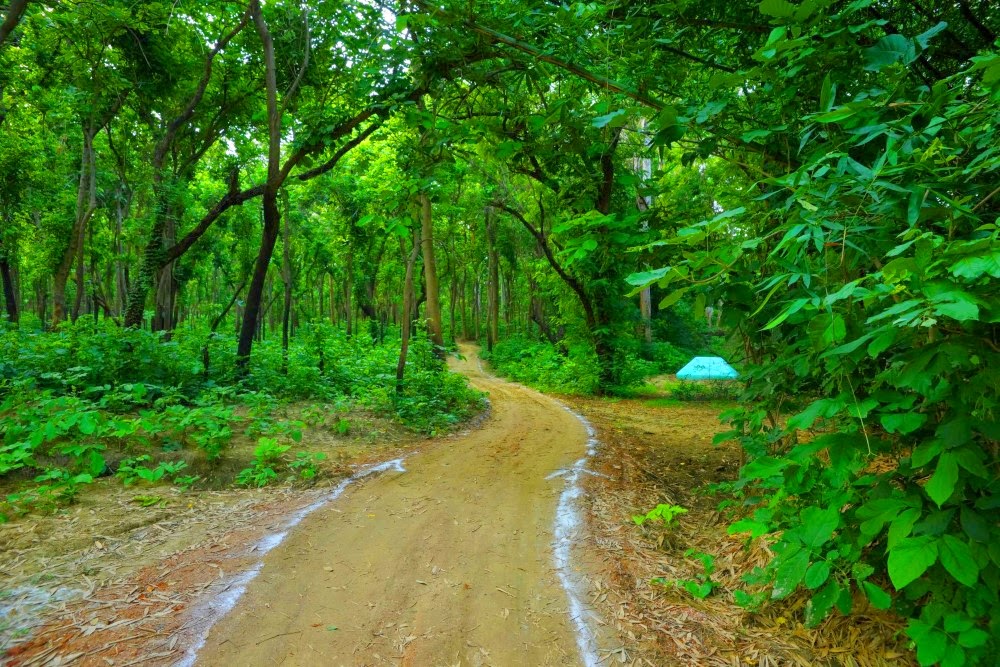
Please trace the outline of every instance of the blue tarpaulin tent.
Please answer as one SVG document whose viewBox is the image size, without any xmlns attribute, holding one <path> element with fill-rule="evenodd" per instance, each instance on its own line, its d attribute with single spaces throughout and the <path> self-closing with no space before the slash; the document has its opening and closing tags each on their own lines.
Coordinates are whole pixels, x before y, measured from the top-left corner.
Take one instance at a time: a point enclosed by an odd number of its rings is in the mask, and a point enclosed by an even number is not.
<svg viewBox="0 0 1000 667">
<path fill-rule="evenodd" d="M 725 380 L 738 378 L 739 374 L 724 360 L 720 357 L 695 357 L 676 373 L 677 378 L 687 380 Z"/>
</svg>

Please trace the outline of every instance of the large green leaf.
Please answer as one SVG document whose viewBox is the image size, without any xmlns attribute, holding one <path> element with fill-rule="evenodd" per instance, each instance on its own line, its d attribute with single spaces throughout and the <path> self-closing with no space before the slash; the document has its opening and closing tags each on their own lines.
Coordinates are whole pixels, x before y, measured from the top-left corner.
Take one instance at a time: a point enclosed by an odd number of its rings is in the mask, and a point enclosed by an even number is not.
<svg viewBox="0 0 1000 667">
<path fill-rule="evenodd" d="M 804 583 L 807 589 L 815 589 L 824 584 L 829 578 L 831 571 L 831 567 L 828 561 L 823 560 L 812 564 L 807 571 L 804 577 Z"/>
<path fill-rule="evenodd" d="M 787 18 L 792 16 L 796 10 L 796 6 L 787 0 L 762 0 L 759 5 L 759 11 L 765 15 L 780 18 Z"/>
<path fill-rule="evenodd" d="M 794 536 L 800 539 L 808 548 L 815 548 L 827 543 L 840 523 L 841 517 L 837 508 L 806 507 L 800 514 L 801 524 L 793 530 Z"/>
<path fill-rule="evenodd" d="M 863 581 L 861 586 L 867 598 L 874 608 L 882 610 L 886 610 L 891 606 L 892 600 L 891 596 L 880 587 L 868 581 Z"/>
<path fill-rule="evenodd" d="M 920 428 L 927 421 L 927 415 L 922 413 L 914 412 L 907 412 L 905 413 L 895 413 L 883 414 L 880 419 L 881 423 L 888 433 L 893 433 L 908 434 Z"/>
<path fill-rule="evenodd" d="M 671 271 L 671 267 L 665 267 L 648 271 L 633 273 L 626 277 L 626 282 L 631 285 L 636 286 L 644 286 L 662 279 L 665 275 Z"/>
<path fill-rule="evenodd" d="M 954 493 L 959 477 L 959 466 L 956 456 L 950 452 L 944 452 L 939 456 L 936 471 L 925 486 L 925 490 L 930 498 L 940 507 Z"/>
<path fill-rule="evenodd" d="M 927 571 L 936 562 L 938 555 L 937 543 L 929 535 L 901 540 L 899 544 L 889 551 L 887 564 L 889 576 L 895 588 L 899 591 L 914 581 Z"/>
<path fill-rule="evenodd" d="M 979 579 L 979 568 L 968 544 L 952 535 L 946 533 L 939 542 L 939 555 L 941 564 L 955 579 L 966 586 L 974 587 Z"/>
<path fill-rule="evenodd" d="M 871 71 L 877 71 L 888 65 L 899 63 L 907 65 L 913 62 L 917 56 L 915 45 L 913 41 L 899 34 L 894 34 L 881 38 L 874 46 L 863 51 L 865 62 L 865 69 Z"/>
<path fill-rule="evenodd" d="M 799 584 L 803 582 L 804 577 L 809 567 L 809 552 L 802 549 L 797 549 L 786 557 L 784 553 L 780 558 L 780 563 L 776 571 L 774 586 L 772 590 L 772 599 L 783 599 L 795 591 Z"/>
</svg>

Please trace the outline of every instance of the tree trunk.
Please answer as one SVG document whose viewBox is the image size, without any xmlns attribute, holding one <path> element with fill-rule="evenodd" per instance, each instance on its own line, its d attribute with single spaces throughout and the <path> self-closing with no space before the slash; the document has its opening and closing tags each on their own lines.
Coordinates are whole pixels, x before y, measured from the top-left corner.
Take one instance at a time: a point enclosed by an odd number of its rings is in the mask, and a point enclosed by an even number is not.
<svg viewBox="0 0 1000 667">
<path fill-rule="evenodd" d="M 237 348 L 236 363 L 238 375 L 245 376 L 249 368 L 249 363 L 255 334 L 261 322 L 261 305 L 268 269 L 280 228 L 281 217 L 277 201 L 280 184 L 281 113 L 277 101 L 276 69 L 273 40 L 263 17 L 259 0 L 251 0 L 250 10 L 262 44 L 265 66 L 265 85 L 267 98 L 268 126 L 268 177 L 263 194 L 263 235 L 247 297 L 244 318 L 241 326 Z"/>
<path fill-rule="evenodd" d="M 290 333 L 290 323 L 292 303 L 292 273 L 290 249 L 290 222 L 288 212 L 288 202 L 287 194 L 285 199 L 286 215 L 284 223 L 282 267 L 282 278 L 284 286 L 283 297 L 282 322 L 282 373 L 287 375 L 288 369 L 288 356 Z"/>
<path fill-rule="evenodd" d="M 19 306 L 17 300 L 10 263 L 2 248 L 0 248 L 0 281 L 2 281 L 2 285 L 7 316 L 8 321 L 12 324 L 17 325 L 19 321 Z"/>
<path fill-rule="evenodd" d="M 648 286 L 640 292 L 640 307 L 642 323 L 642 332 L 643 340 L 647 343 L 652 343 L 653 339 L 652 332 L 652 320 L 651 289 Z"/>
<path fill-rule="evenodd" d="M 315 318 L 317 322 L 323 318 L 325 313 L 325 300 L 326 282 L 325 273 L 318 274 L 316 282 L 318 282 L 319 287 L 317 317 Z"/>
<path fill-rule="evenodd" d="M 96 157 L 94 153 L 93 142 L 97 130 L 92 124 L 84 127 L 80 174 L 77 197 L 76 212 L 69 243 L 54 273 L 52 326 L 58 326 L 66 317 L 66 305 L 65 289 L 78 252 L 81 253 L 87 223 L 97 206 L 96 193 Z"/>
<path fill-rule="evenodd" d="M 344 288 L 345 316 L 346 337 L 350 338 L 353 334 L 352 291 L 353 293 L 353 249 L 349 247 L 346 260 L 346 274 Z"/>
<path fill-rule="evenodd" d="M 412 318 L 410 314 L 414 304 L 414 269 L 418 252 L 420 248 L 419 234 L 414 229 L 411 251 L 407 260 L 404 283 L 403 304 L 403 314 L 401 320 L 401 347 L 396 372 L 396 394 L 402 393 L 405 368 L 412 323 Z"/>
<path fill-rule="evenodd" d="M 432 213 L 431 202 L 426 193 L 422 192 L 418 196 L 420 207 L 425 285 L 426 310 L 429 333 L 437 354 L 442 357 L 444 350 L 439 289 L 433 243 Z"/>
<path fill-rule="evenodd" d="M 494 345 L 498 342 L 499 304 L 499 262 L 496 244 L 496 216 L 491 207 L 486 213 L 486 227 L 488 258 L 488 303 L 487 326 L 487 350 L 492 352 Z"/>
<path fill-rule="evenodd" d="M 647 286 L 640 293 L 641 338 L 647 343 L 652 343 L 652 322 L 651 287 Z M 648 187 L 652 177 L 652 159 L 644 155 L 637 155 L 633 160 L 635 170 L 639 176 L 641 187 Z M 641 212 L 647 212 L 652 204 L 652 196 L 644 195 L 640 192 L 636 196 L 637 209 Z M 646 119 L 641 119 L 639 125 L 640 134 L 645 134 L 647 123 Z M 640 227 L 641 231 L 648 231 L 648 222 L 644 219 Z M 646 150 L 649 150 L 650 139 L 646 139 L 645 144 Z"/>
</svg>

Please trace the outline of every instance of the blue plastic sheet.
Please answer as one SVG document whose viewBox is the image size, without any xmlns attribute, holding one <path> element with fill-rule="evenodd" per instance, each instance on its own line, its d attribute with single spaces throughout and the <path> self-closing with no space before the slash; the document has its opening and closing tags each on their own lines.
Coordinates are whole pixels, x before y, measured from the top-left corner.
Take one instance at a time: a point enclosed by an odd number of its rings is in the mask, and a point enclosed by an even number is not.
<svg viewBox="0 0 1000 667">
<path fill-rule="evenodd" d="M 677 378 L 687 380 L 721 380 L 738 379 L 739 373 L 720 357 L 695 357 L 690 361 L 676 374 Z"/>
</svg>

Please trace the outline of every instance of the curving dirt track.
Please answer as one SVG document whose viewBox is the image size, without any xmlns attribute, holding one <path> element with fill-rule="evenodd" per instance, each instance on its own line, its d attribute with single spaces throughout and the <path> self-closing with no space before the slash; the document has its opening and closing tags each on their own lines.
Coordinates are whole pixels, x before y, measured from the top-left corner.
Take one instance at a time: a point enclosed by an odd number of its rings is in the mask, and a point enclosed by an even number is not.
<svg viewBox="0 0 1000 667">
<path fill-rule="evenodd" d="M 405 461 L 406 472 L 391 472 L 349 489 L 338 501 L 314 512 L 265 558 L 264 567 L 232 611 L 212 628 L 195 664 L 212 666 L 375 665 L 451 666 L 456 665 L 580 665 L 575 622 L 553 566 L 553 529 L 557 505 L 566 482 L 560 477 L 546 479 L 554 471 L 568 468 L 583 455 L 587 435 L 581 421 L 554 401 L 534 391 L 489 376 L 482 371 L 473 348 L 463 348 L 466 360 L 453 362 L 453 368 L 469 376 L 474 386 L 489 392 L 492 408 L 488 421 L 467 436 L 433 444 Z"/>
</svg>

